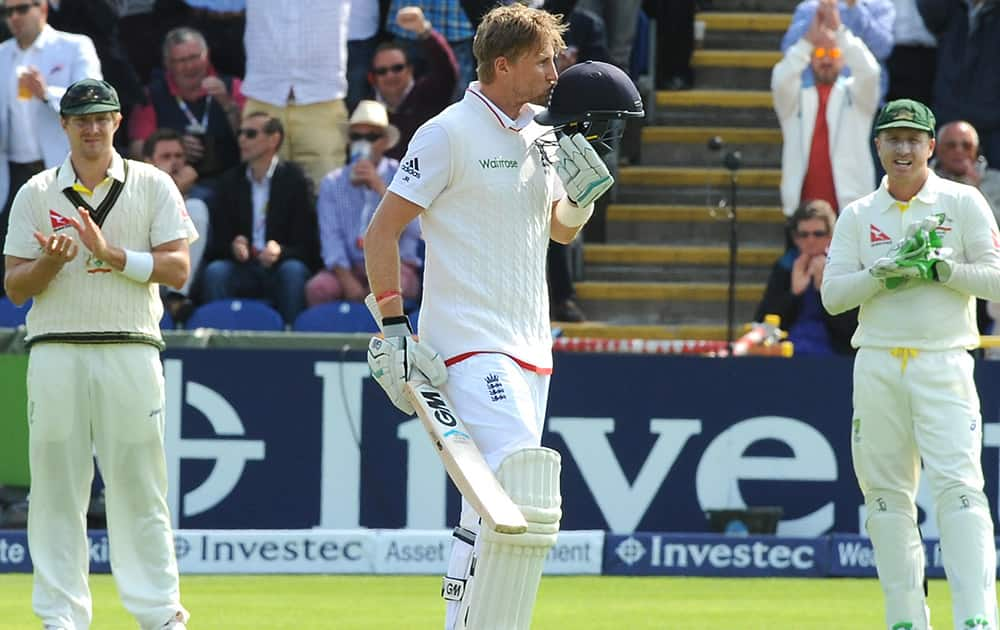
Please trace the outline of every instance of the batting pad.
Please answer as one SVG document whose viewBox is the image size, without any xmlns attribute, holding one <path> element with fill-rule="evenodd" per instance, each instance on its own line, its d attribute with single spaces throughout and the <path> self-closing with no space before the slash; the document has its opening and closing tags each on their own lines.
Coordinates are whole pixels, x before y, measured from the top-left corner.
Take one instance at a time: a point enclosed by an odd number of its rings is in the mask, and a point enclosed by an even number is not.
<svg viewBox="0 0 1000 630">
<path fill-rule="evenodd" d="M 887 628 L 894 630 L 905 628 L 909 630 L 930 630 L 930 619 L 924 591 L 924 575 L 925 557 L 923 545 L 916 522 L 916 506 L 901 492 L 872 490 L 866 496 L 867 517 L 866 528 L 874 547 L 878 576 L 884 593 Z"/>
<path fill-rule="evenodd" d="M 964 485 L 947 490 L 935 499 L 944 565 L 952 598 L 953 616 L 957 628 L 997 630 L 998 620 L 995 584 L 996 556 L 992 521 L 987 500 L 981 491 Z"/>
<path fill-rule="evenodd" d="M 528 524 L 528 532 L 521 534 L 503 534 L 484 528 L 480 534 L 480 547 L 468 593 L 463 602 L 464 614 L 460 614 L 459 628 L 474 630 L 527 630 L 530 626 L 533 607 L 545 560 L 550 549 L 555 545 L 561 516 L 560 470 L 561 458 L 557 451 L 539 447 L 518 450 L 505 458 L 498 467 L 497 478 L 510 497 L 523 513 Z"/>
</svg>

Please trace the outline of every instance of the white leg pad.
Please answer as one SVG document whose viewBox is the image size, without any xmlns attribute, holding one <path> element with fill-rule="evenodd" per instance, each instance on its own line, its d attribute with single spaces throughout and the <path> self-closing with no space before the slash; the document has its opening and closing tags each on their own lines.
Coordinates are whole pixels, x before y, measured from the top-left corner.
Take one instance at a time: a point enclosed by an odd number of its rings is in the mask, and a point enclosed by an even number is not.
<svg viewBox="0 0 1000 630">
<path fill-rule="evenodd" d="M 995 587 L 996 554 L 992 521 L 987 500 L 981 491 L 968 487 L 960 486 L 947 490 L 935 499 L 941 539 L 943 561 L 952 598 L 955 628 L 966 630 L 998 630 L 997 601 Z"/>
<path fill-rule="evenodd" d="M 523 534 L 503 534 L 485 529 L 480 533 L 480 548 L 460 614 L 458 628 L 473 630 L 526 630 L 530 627 L 532 612 L 545 560 L 550 549 L 555 545 L 561 517 L 561 498 L 559 478 L 561 467 L 561 457 L 555 450 L 539 447 L 518 450 L 504 459 L 498 468 L 497 478 L 513 501 L 521 510 L 528 524 L 528 531 Z"/>
<path fill-rule="evenodd" d="M 883 490 L 871 490 L 866 497 L 867 514 L 866 528 L 874 547 L 878 576 L 884 593 L 886 621 L 888 630 L 930 630 L 930 618 L 924 590 L 924 577 L 925 555 L 916 520 L 916 507 L 902 492 Z"/>
</svg>

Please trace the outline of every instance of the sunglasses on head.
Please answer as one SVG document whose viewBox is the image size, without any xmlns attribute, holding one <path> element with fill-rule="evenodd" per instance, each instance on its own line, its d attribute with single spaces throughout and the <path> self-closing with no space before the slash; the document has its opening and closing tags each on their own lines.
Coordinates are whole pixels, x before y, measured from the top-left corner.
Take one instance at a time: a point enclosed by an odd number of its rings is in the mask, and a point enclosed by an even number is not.
<svg viewBox="0 0 1000 630">
<path fill-rule="evenodd" d="M 823 238 L 829 235 L 829 230 L 822 230 L 806 231 L 796 230 L 795 235 L 799 238 L 806 238 L 810 236 L 817 238 Z"/>
<path fill-rule="evenodd" d="M 378 67 L 372 69 L 373 74 L 379 76 L 383 76 L 391 72 L 395 74 L 402 72 L 406 68 L 406 64 L 401 63 L 388 66 Z"/>
<path fill-rule="evenodd" d="M 832 59 L 839 59 L 842 55 L 842 50 L 838 47 L 827 48 L 821 47 L 816 47 L 813 52 L 813 56 L 820 59 L 825 57 L 829 57 Z"/>
<path fill-rule="evenodd" d="M 367 133 L 362 133 L 352 132 L 348 135 L 351 141 L 357 141 L 364 140 L 373 143 L 378 140 L 384 136 L 384 134 L 375 132 Z"/>
<path fill-rule="evenodd" d="M 238 135 L 243 136 L 251 140 L 257 137 L 260 132 L 259 130 L 251 128 L 242 128 L 238 130 Z"/>
<path fill-rule="evenodd" d="M 11 17 L 16 14 L 24 16 L 34 7 L 40 6 L 40 2 L 30 2 L 32 3 L 4 7 L 3 11 L 6 17 Z"/>
</svg>

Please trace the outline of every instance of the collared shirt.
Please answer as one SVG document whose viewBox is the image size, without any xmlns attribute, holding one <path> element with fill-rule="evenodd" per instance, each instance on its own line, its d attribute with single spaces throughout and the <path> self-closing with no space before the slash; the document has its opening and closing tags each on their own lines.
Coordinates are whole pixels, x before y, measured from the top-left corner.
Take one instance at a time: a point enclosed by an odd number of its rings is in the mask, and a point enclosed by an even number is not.
<svg viewBox="0 0 1000 630">
<path fill-rule="evenodd" d="M 350 40 L 366 40 L 376 35 L 379 29 L 380 8 L 378 0 L 351 0 L 350 4 L 349 25 L 348 31 L 350 35 Z"/>
<path fill-rule="evenodd" d="M 133 333 L 152 342 L 160 340 L 159 321 L 162 316 L 162 305 L 156 283 L 136 283 L 96 258 L 81 244 L 78 255 L 63 266 L 44 291 L 36 295 L 27 317 L 28 340 L 38 336 L 82 333 L 99 339 L 110 334 Z M 151 164 L 129 161 L 127 179 L 124 159 L 114 153 L 105 179 L 83 198 L 95 209 L 107 197 L 115 181 L 126 183 L 100 228 L 110 244 L 135 251 L 148 252 L 159 245 L 182 238 L 193 242 L 198 235 L 188 215 L 184 201 L 170 176 Z M 47 237 L 58 232 L 76 235 L 67 218 L 79 218 L 75 207 L 62 191 L 79 183 L 68 155 L 60 167 L 47 169 L 34 177 L 17 192 L 10 214 L 10 228 L 4 249 L 6 255 L 29 259 L 37 259 L 42 253 L 33 234 L 38 231 Z"/>
<path fill-rule="evenodd" d="M 186 4 L 192 7 L 221 13 L 228 12 L 237 12 L 246 10 L 246 0 L 183 0 Z"/>
<path fill-rule="evenodd" d="M 280 108 L 288 104 L 292 95 L 294 104 L 304 105 L 343 99 L 347 90 L 346 70 L 349 5 L 341 1 L 303 2 L 299 0 L 247 0 L 246 28 L 244 38 L 246 53 L 246 70 L 242 92 L 252 98 Z"/>
<path fill-rule="evenodd" d="M 426 18 L 436 30 L 444 36 L 447 41 L 456 42 L 472 38 L 475 31 L 459 0 L 423 0 L 418 3 L 421 7 Z M 396 24 L 395 17 L 400 9 L 415 4 L 410 0 L 392 0 L 388 14 L 386 27 L 389 32 L 398 37 L 411 40 L 417 37 L 413 32 L 405 30 Z"/>
<path fill-rule="evenodd" d="M 477 352 L 499 352 L 515 358 L 522 367 L 544 373 L 552 371 L 551 339 L 545 270 L 553 203 L 564 195 L 554 168 L 543 152 L 549 148 L 538 141 L 552 130 L 532 121 L 539 108 L 527 104 L 514 121 L 485 96 L 474 81 L 461 101 L 424 124 L 414 135 L 389 190 L 425 209 L 420 216 L 422 234 L 427 244 L 420 326 L 420 336 L 452 363 Z"/>
<path fill-rule="evenodd" d="M 10 85 L 8 92 L 9 100 L 7 104 L 10 114 L 8 121 L 8 151 L 10 161 L 24 163 L 42 160 L 42 150 L 35 128 L 34 119 L 29 108 L 33 107 L 34 94 L 27 98 L 19 98 L 19 85 L 18 68 L 26 69 L 30 66 L 38 66 L 38 58 L 41 41 L 45 33 L 45 29 L 28 49 L 14 48 L 14 71 L 9 79 Z"/>
<path fill-rule="evenodd" d="M 937 47 L 937 40 L 928 30 L 918 9 L 916 0 L 892 0 L 895 6 L 896 14 L 893 28 L 895 45 L 915 45 L 931 47 Z"/>
<path fill-rule="evenodd" d="M 321 250 L 324 266 L 328 269 L 339 267 L 347 269 L 364 264 L 363 236 L 381 199 L 380 195 L 363 184 L 357 185 L 351 183 L 350 176 L 352 165 L 346 165 L 328 174 L 321 182 L 317 205 Z M 408 224 L 400 237 L 399 246 L 400 260 L 412 264 L 419 264 L 418 246 L 420 235 L 418 220 Z M 387 186 L 398 171 L 399 164 L 397 160 L 382 157 L 376 171 Z"/>
<path fill-rule="evenodd" d="M 263 179 L 258 182 L 254 177 L 250 164 L 246 168 L 246 177 L 251 187 L 251 196 L 253 211 L 253 239 L 252 246 L 258 250 L 263 250 L 266 244 L 266 223 L 267 207 L 269 199 L 271 182 L 279 160 L 276 154 L 272 159 Z"/>
<path fill-rule="evenodd" d="M 930 172 L 924 185 L 914 198 L 902 204 L 889 194 L 887 177 L 876 191 L 850 204 L 842 210 L 834 232 L 821 290 L 824 305 L 833 315 L 860 305 L 859 325 L 852 340 L 853 347 L 908 348 L 930 351 L 977 347 L 979 342 L 973 295 L 994 301 L 1000 300 L 1000 236 L 994 216 L 982 194 L 973 187 L 943 179 Z M 867 271 L 877 259 L 890 255 L 894 245 L 904 238 L 908 225 L 939 213 L 944 215 L 944 223 L 937 229 L 945 248 L 950 248 L 953 271 L 946 283 L 911 279 L 897 289 L 887 289 Z"/>
</svg>

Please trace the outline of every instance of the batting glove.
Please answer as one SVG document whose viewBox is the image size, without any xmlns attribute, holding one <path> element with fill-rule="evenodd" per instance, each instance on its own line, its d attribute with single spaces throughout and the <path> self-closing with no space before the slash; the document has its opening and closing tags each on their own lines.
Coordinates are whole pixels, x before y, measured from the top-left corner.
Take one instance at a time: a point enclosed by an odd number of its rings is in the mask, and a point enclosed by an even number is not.
<svg viewBox="0 0 1000 630">
<path fill-rule="evenodd" d="M 441 357 L 425 343 L 421 343 L 411 336 L 412 332 L 407 318 L 403 316 L 383 319 L 383 330 L 384 338 L 374 337 L 370 340 L 368 352 L 368 362 L 372 375 L 386 393 L 393 404 L 406 414 L 411 415 L 416 412 L 405 394 L 405 383 L 411 380 L 425 380 L 436 386 L 443 384 L 447 379 L 447 369 Z"/>
<path fill-rule="evenodd" d="M 610 174 L 607 167 L 590 144 L 582 134 L 578 133 L 571 136 L 563 135 L 559 140 L 559 145 L 556 151 L 557 158 L 556 171 L 562 182 L 569 198 L 578 206 L 583 207 L 590 205 L 614 184 L 614 179 Z"/>
</svg>

